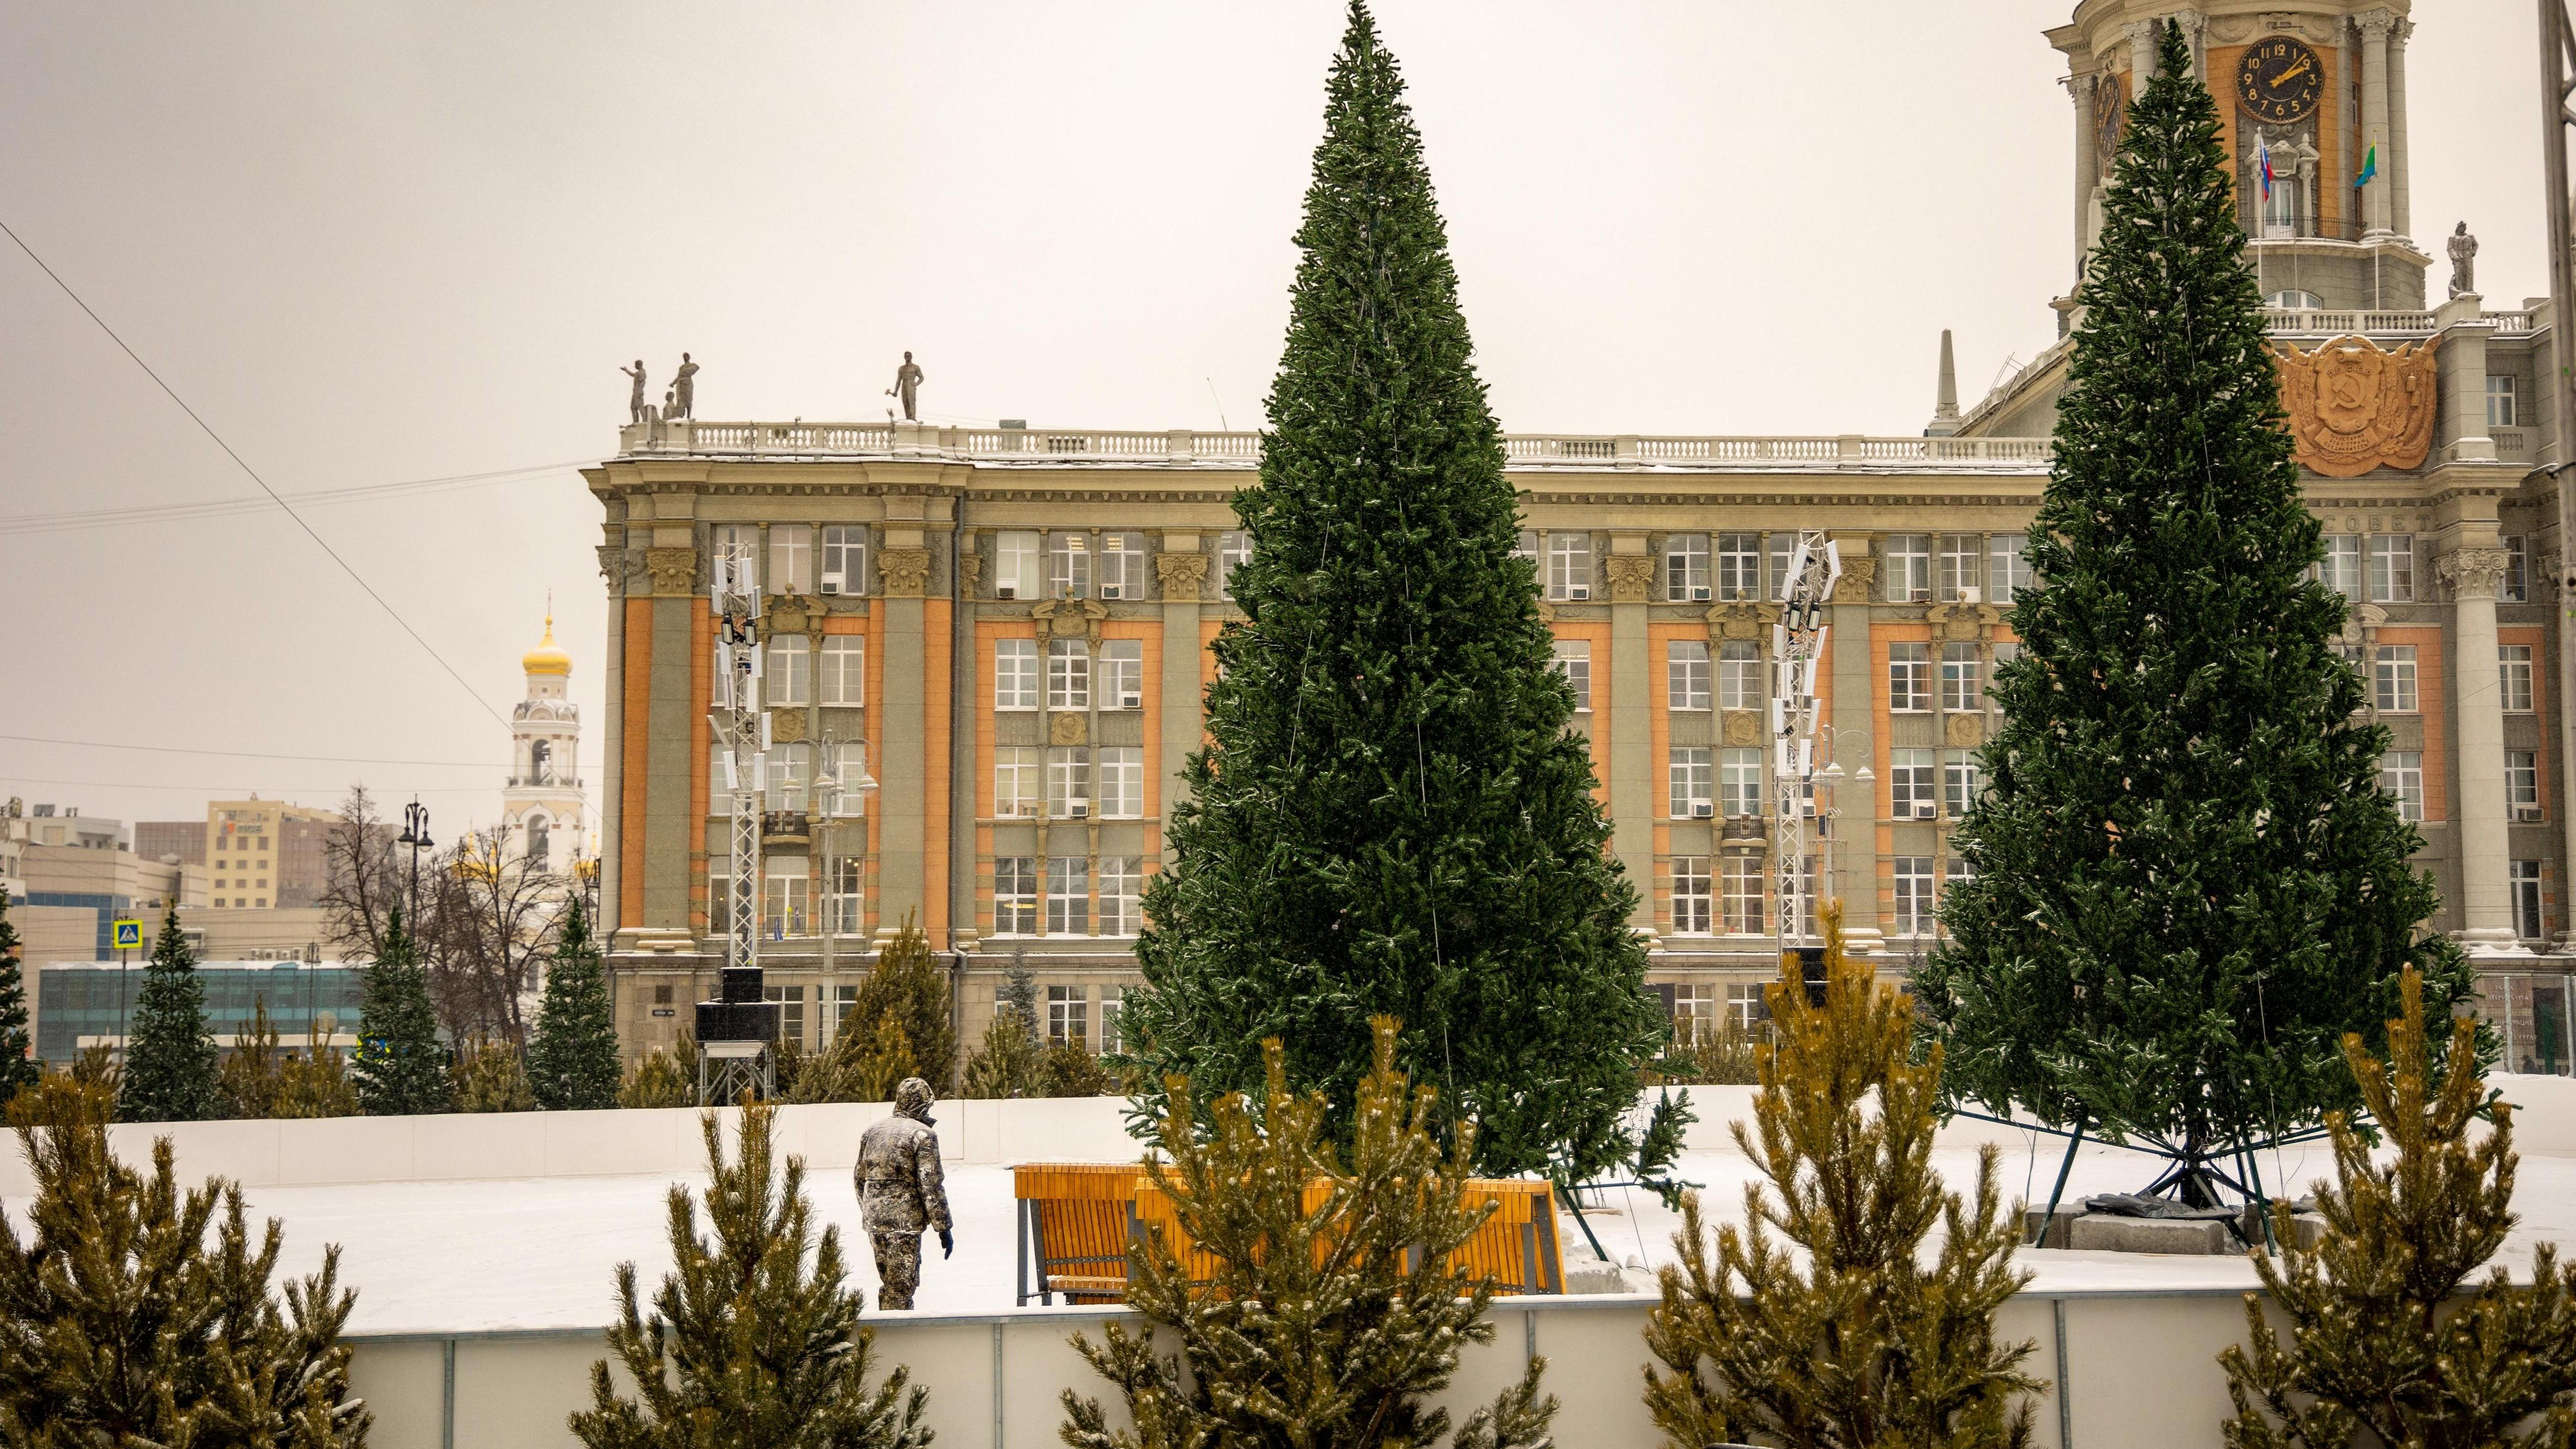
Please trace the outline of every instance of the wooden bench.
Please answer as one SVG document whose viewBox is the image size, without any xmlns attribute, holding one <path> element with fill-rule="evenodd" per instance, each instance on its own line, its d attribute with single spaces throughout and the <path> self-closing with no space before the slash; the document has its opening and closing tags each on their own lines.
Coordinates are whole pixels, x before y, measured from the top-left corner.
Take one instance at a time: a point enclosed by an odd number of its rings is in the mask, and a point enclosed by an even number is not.
<svg viewBox="0 0 2576 1449">
<path fill-rule="evenodd" d="M 1472 1210 L 1492 1201 L 1497 1206 L 1456 1254 L 1455 1267 L 1470 1276 L 1492 1276 L 1497 1295 L 1564 1292 L 1555 1202 L 1551 1184 L 1543 1180 L 1471 1180 L 1466 1184 L 1465 1201 Z M 1160 1230 L 1177 1255 L 1185 1255 L 1193 1281 L 1212 1281 L 1217 1274 L 1214 1257 L 1193 1248 L 1175 1215 L 1169 1198 L 1147 1176 L 1136 1177 L 1131 1209 L 1137 1231 Z M 1309 1185 L 1304 1206 L 1310 1212 L 1321 1206 L 1322 1182 Z"/>
<path fill-rule="evenodd" d="M 1136 1218 L 1138 1167 L 1133 1164 L 1026 1164 L 1013 1168 L 1018 1224 L 1018 1302 L 1024 1305 L 1033 1298 L 1050 1305 L 1060 1293 L 1068 1303 L 1114 1303 L 1123 1301 L 1128 1279 L 1127 1251 Z"/>
</svg>

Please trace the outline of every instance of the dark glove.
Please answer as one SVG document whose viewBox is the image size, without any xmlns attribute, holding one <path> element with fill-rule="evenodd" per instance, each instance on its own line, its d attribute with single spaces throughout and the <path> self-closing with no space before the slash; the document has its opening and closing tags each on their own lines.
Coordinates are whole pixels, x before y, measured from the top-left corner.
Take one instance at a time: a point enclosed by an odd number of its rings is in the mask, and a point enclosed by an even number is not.
<svg viewBox="0 0 2576 1449">
<path fill-rule="evenodd" d="M 942 1229 L 938 1234 L 943 1252 L 943 1259 L 953 1256 L 954 1243 L 952 1230 Z"/>
</svg>

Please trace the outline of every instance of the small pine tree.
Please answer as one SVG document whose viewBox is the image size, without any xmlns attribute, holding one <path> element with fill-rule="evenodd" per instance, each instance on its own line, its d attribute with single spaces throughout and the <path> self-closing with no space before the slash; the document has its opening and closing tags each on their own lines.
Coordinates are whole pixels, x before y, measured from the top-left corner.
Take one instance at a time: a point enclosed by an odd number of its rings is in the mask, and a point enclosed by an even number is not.
<svg viewBox="0 0 2576 1449">
<path fill-rule="evenodd" d="M 358 1034 L 360 1043 L 353 1073 L 360 1102 L 367 1115 L 410 1115 L 447 1112 L 453 1107 L 444 1056 L 437 1039 L 438 1025 L 416 939 L 408 932 L 398 904 L 364 981 Z"/>
<path fill-rule="evenodd" d="M 329 1042 L 322 1024 L 317 1021 L 308 1031 L 306 1051 L 300 1056 L 289 1055 L 280 1064 L 276 1115 L 282 1118 L 319 1118 L 357 1115 L 361 1109 L 346 1054 Z"/>
<path fill-rule="evenodd" d="M 933 1435 L 920 1421 L 928 1390 L 907 1386 L 908 1371 L 897 1365 L 872 1389 L 873 1332 L 860 1323 L 860 1295 L 847 1287 L 838 1227 L 813 1233 L 802 1157 L 787 1156 L 782 1178 L 773 1161 L 774 1108 L 753 1104 L 742 1112 L 738 1158 L 727 1163 L 718 1114 L 701 1114 L 711 1180 L 704 1197 L 713 1240 L 700 1236 L 692 1194 L 676 1184 L 668 1197 L 668 1235 L 675 1266 L 644 1311 L 632 1261 L 616 1271 L 620 1314 L 608 1333 L 610 1349 L 637 1388 L 636 1398 L 624 1397 L 605 1359 L 592 1369 L 594 1406 L 569 1417 L 572 1430 L 588 1449 L 701 1449 L 712 1442 L 777 1449 L 921 1449 Z"/>
<path fill-rule="evenodd" d="M 326 1247 L 319 1272 L 284 1285 L 282 1305 L 271 1283 L 283 1238 L 275 1219 L 254 1240 L 240 1187 L 219 1178 L 181 1194 L 168 1138 L 157 1140 L 148 1178 L 113 1158 L 103 1121 L 92 1115 L 75 1125 L 17 1131 L 38 1188 L 26 1242 L 0 1212 L 0 1217 L 0 1385 L 0 1441 L 15 1445 L 256 1445 L 274 1449 L 354 1449 L 364 1443 L 371 1416 L 349 1390 L 350 1349 L 339 1340 L 355 1294 L 337 1287 L 337 1247 Z M 101 1103 L 96 1088 L 68 1083 L 94 1110 Z"/>
<path fill-rule="evenodd" d="M 2019 1224 L 2000 1210 L 1995 1146 L 1982 1148 L 1974 1207 L 1947 1190 L 1931 1167 L 1943 1059 L 1936 1043 L 1920 1064 L 1909 1061 L 1914 1030 L 1911 1000 L 1844 955 L 1839 903 L 1825 910 L 1827 1000 L 1811 1007 L 1802 978 L 1788 970 L 1769 990 L 1777 1043 L 1762 1054 L 1754 1131 L 1736 1122 L 1733 1137 L 1770 1185 L 1746 1184 L 1746 1230 L 1724 1226 L 1712 1264 L 1696 1193 L 1685 1195 L 1678 1265 L 1661 1269 L 1661 1305 L 1650 1312 L 1646 1341 L 1667 1372 L 1646 1369 L 1646 1403 L 1673 1443 L 1747 1442 L 1757 1433 L 1798 1449 L 1880 1449 L 1935 1444 L 1961 1449 L 2020 1449 L 2030 1438 L 2035 1381 L 2017 1369 L 2034 1345 L 1997 1342 L 1994 1314 L 2028 1279 L 2011 1267 Z M 1945 1231 L 1935 1266 L 1922 1268 L 1917 1253 L 1936 1224 Z"/>
<path fill-rule="evenodd" d="M 692 1075 L 685 1071 L 673 1056 L 657 1049 L 648 1053 L 624 1079 L 617 1101 L 618 1107 L 640 1109 L 690 1106 L 695 1100 L 695 1083 Z"/>
<path fill-rule="evenodd" d="M 1035 1095 L 1045 1051 L 1037 1041 L 1033 1020 L 1018 1007 L 1010 1004 L 1007 996 L 986 1029 L 982 1043 L 969 1057 L 965 1074 L 963 1095 L 972 1099 L 1006 1099 Z"/>
<path fill-rule="evenodd" d="M 908 914 L 900 932 L 882 951 L 877 964 L 861 984 L 850 1019 L 875 1024 L 890 1016 L 900 1023 L 914 1068 L 905 1075 L 920 1075 L 945 1092 L 956 1070 L 956 1033 L 952 1024 L 948 982 L 921 929 Z"/>
<path fill-rule="evenodd" d="M 2409 861 L 2423 842 L 2378 783 L 2389 731 L 2363 716 L 2363 680 L 2332 648 L 2347 602 L 2307 572 L 2323 555 L 2287 428 L 2219 116 L 2177 24 L 2163 24 L 2158 72 L 2134 103 L 2086 278 L 2050 481 L 2028 539 L 2038 582 L 2012 609 L 2021 654 L 1994 673 L 2004 723 L 1982 752 L 1987 788 L 1953 840 L 1973 871 L 1947 889 L 1941 913 L 1947 939 L 1916 979 L 1930 1029 L 1947 1045 L 1953 1093 L 1991 1108 L 2169 1146 L 2178 1164 L 2160 1183 L 2192 1203 L 2215 1202 L 2224 1160 L 2240 1146 L 2352 1102 L 2341 1037 L 2382 1031 L 2404 967 L 2421 969 L 2437 1013 L 2467 997 L 2475 975 L 2454 942 L 2420 928 L 2439 906 L 2434 884 Z"/>
<path fill-rule="evenodd" d="M 1089 1097 L 1115 1094 L 1121 1080 L 1079 1041 L 1051 1043 L 1040 1056 L 1029 1095 L 1050 1098 Z"/>
<path fill-rule="evenodd" d="M 15 926 L 8 919 L 9 894 L 0 887 L 0 1102 L 5 1102 L 21 1089 L 34 1085 L 43 1069 L 35 1054 L 22 958 L 23 952 Z"/>
<path fill-rule="evenodd" d="M 224 1108 L 218 1082 L 220 1056 L 206 1017 L 203 984 L 195 969 L 195 958 L 171 910 L 167 914 L 134 1004 L 120 1088 L 120 1118 L 140 1122 L 198 1121 L 216 1117 Z"/>
<path fill-rule="evenodd" d="M 1461 1124 L 1444 1154 L 1434 1089 L 1413 1087 L 1396 1066 L 1398 1024 L 1383 1016 L 1373 1023 L 1373 1070 L 1359 1082 L 1347 1155 L 1326 1137 L 1329 1108 L 1322 1094 L 1291 1091 L 1281 1042 L 1264 1042 L 1268 1086 L 1260 1108 L 1235 1091 L 1201 1107 L 1187 1078 L 1173 1077 L 1152 1122 L 1167 1163 L 1147 1161 L 1191 1250 L 1186 1264 L 1159 1230 L 1130 1245 L 1128 1302 L 1155 1332 L 1134 1336 L 1113 1322 L 1099 1345 L 1076 1333 L 1072 1346 L 1122 1394 L 1136 1431 L 1111 1431 L 1100 1402 L 1065 1390 L 1063 1441 L 1075 1449 L 1191 1449 L 1205 1445 L 1437 1445 L 1452 1426 L 1447 1412 L 1424 1402 L 1447 1386 L 1465 1346 L 1493 1340 L 1491 1277 L 1470 1278 L 1449 1260 L 1493 1210 L 1466 1206 L 1474 1126 Z M 1545 1359 L 1532 1358 L 1521 1380 L 1457 1429 L 1453 1449 L 1542 1449 L 1558 1401 L 1539 1396 Z"/>
<path fill-rule="evenodd" d="M 266 1008 L 264 996 L 254 1000 L 254 1018 L 248 1030 L 240 1034 L 233 1050 L 224 1056 L 218 1072 L 218 1086 L 225 1116 L 238 1120 L 264 1120 L 284 1115 L 281 1111 L 287 1055 L 278 1049 L 278 1035 Z"/>
<path fill-rule="evenodd" d="M 578 892 L 562 918 L 528 1053 L 527 1070 L 538 1104 L 547 1110 L 590 1110 L 616 1107 L 621 1075 L 620 1050 L 604 966 Z"/>
<path fill-rule="evenodd" d="M 505 1042 L 477 1039 L 458 1052 L 450 1074 L 454 1109 L 465 1113 L 537 1111 L 537 1103 L 518 1053 Z"/>
<path fill-rule="evenodd" d="M 2561 1269 L 2554 1243 L 2536 1246 L 2530 1286 L 2517 1288 L 2500 1265 L 2477 1290 L 2461 1290 L 2502 1245 L 2516 1218 L 2511 1209 L 2516 1166 L 2509 1104 L 2488 1101 L 2477 1063 L 2474 1019 L 2457 1019 L 2440 1062 L 2426 1027 L 2423 981 L 2410 970 L 2401 981 L 2402 1016 L 2388 1024 L 2389 1064 L 2375 1059 L 2358 1033 L 2345 1037 L 2344 1051 L 2362 1103 L 2396 1152 L 2384 1163 L 2346 1113 L 2329 1115 L 2338 1182 L 2315 1186 L 2326 1231 L 2312 1249 L 2299 1247 L 2289 1205 L 2275 1204 L 2281 1258 L 2255 1253 L 2254 1265 L 2289 1334 L 2285 1346 L 2256 1294 L 2245 1295 L 2251 1351 L 2233 1346 L 2220 1355 L 2237 1415 L 2223 1426 L 2227 1449 L 2342 1449 L 2361 1442 L 2448 1449 L 2562 1449 L 2576 1439 L 2576 1265 Z M 2471 1123 L 2484 1116 L 2493 1128 L 2480 1142 L 2469 1140 Z"/>
</svg>

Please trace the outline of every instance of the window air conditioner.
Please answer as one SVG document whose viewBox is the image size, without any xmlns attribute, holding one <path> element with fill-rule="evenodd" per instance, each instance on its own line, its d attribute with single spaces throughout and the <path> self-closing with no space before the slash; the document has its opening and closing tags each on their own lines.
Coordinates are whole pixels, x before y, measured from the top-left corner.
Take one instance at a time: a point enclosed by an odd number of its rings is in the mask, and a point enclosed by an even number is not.
<svg viewBox="0 0 2576 1449">
<path fill-rule="evenodd" d="M 1117 600 L 1123 597 L 1121 586 L 1114 584 L 1102 584 L 1099 589 L 1098 597 L 1103 600 Z"/>
<path fill-rule="evenodd" d="M 1087 798 L 1068 798 L 1068 818 L 1083 819 L 1089 816 L 1091 803 Z"/>
<path fill-rule="evenodd" d="M 996 583 L 996 599 L 1013 600 L 1017 595 L 1016 586 L 1008 583 Z"/>
<path fill-rule="evenodd" d="M 1708 601 L 1712 595 L 1711 589 L 1703 585 L 1690 589 L 1690 596 L 1693 601 Z"/>
<path fill-rule="evenodd" d="M 1702 799 L 1690 801 L 1690 813 L 1693 818 L 1711 818 L 1713 814 L 1713 802 Z"/>
<path fill-rule="evenodd" d="M 1123 709 L 1136 709 L 1141 708 L 1141 695 L 1137 693 L 1121 693 L 1119 707 Z"/>
<path fill-rule="evenodd" d="M 1578 601 L 1589 600 L 1589 585 L 1569 585 L 1567 591 L 1567 598 L 1571 601 Z"/>
<path fill-rule="evenodd" d="M 2538 822 L 2544 817 L 2538 805 L 2522 804 L 2514 807 L 2513 818 L 2520 822 Z"/>
</svg>

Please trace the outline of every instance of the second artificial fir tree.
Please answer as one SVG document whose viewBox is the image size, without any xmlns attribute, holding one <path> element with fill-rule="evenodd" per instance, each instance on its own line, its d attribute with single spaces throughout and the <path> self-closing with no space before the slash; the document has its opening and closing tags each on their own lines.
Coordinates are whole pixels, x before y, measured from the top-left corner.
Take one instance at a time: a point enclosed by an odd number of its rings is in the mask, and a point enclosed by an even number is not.
<svg viewBox="0 0 2576 1449">
<path fill-rule="evenodd" d="M 1556 672 L 1529 562 L 1515 556 L 1519 508 L 1481 381 L 1419 135 L 1397 69 L 1364 4 L 1352 3 L 1312 166 L 1284 353 L 1269 404 L 1258 483 L 1234 495 L 1253 552 L 1227 582 L 1246 619 L 1214 642 L 1220 673 L 1206 694 L 1207 747 L 1188 763 L 1189 800 L 1172 810 L 1169 866 L 1150 880 L 1137 955 L 1146 984 L 1127 998 L 1123 1032 L 1149 1083 L 1185 1073 L 1209 1096 L 1263 1087 L 1262 1040 L 1283 1038 L 1292 1087 L 1322 1087 L 1344 1115 L 1372 1061 L 1371 1016 L 1403 1020 L 1403 1059 L 1455 1109 L 1475 1115 L 1480 1169 L 1593 1176 L 1628 1153 L 1619 1121 L 1639 1093 L 1636 1062 L 1661 1043 L 1660 1016 L 1642 989 L 1645 949 L 1629 927 L 1637 891 L 1611 857 L 1585 740 L 1568 730 L 1575 701 Z"/>
<path fill-rule="evenodd" d="M 34 1052 L 21 949 L 16 929 L 8 920 L 9 892 L 0 888 L 0 1104 L 22 1088 L 34 1085 L 43 1070 Z"/>
<path fill-rule="evenodd" d="M 395 908 L 364 980 L 359 1029 L 360 1042 L 352 1072 L 363 1111 L 369 1115 L 406 1115 L 447 1112 L 453 1106 L 445 1056 L 437 1037 L 437 1021 L 416 939 L 410 934 L 399 906 Z"/>
<path fill-rule="evenodd" d="M 563 915 L 539 1007 L 534 1035 L 527 1053 L 526 1071 L 538 1106 L 550 1110 L 590 1110 L 616 1107 L 623 1071 L 607 980 L 583 902 L 577 893 Z"/>
<path fill-rule="evenodd" d="M 173 912 L 167 913 L 134 1003 L 119 1085 L 118 1115 L 122 1120 L 150 1122 L 197 1121 L 220 1116 L 223 1101 L 219 1083 L 220 1055 L 207 1020 L 203 985 L 193 955 Z"/>
<path fill-rule="evenodd" d="M 1990 785 L 1953 842 L 1970 871 L 1948 888 L 1944 943 L 1917 979 L 1955 1093 L 2004 1110 L 2168 1148 L 2177 1164 L 2159 1185 L 2206 1202 L 2231 1147 L 2351 1102 L 2340 1042 L 2347 1031 L 2380 1041 L 2405 967 L 2421 970 L 2429 1006 L 2445 1015 L 2471 984 L 2458 948 L 2420 928 L 2438 904 L 2433 886 L 2408 864 L 2421 839 L 2378 784 L 2388 731 L 2364 718 L 2361 678 L 2333 647 L 2347 604 L 2308 572 L 2321 556 L 2320 526 L 2305 506 L 2216 109 L 2177 26 L 2165 25 L 2157 73 L 2134 104 L 2086 276 L 2051 480 L 2028 540 L 2037 583 L 2013 609 L 2020 656 L 1995 672 L 2004 722 L 1982 755 Z"/>
</svg>

